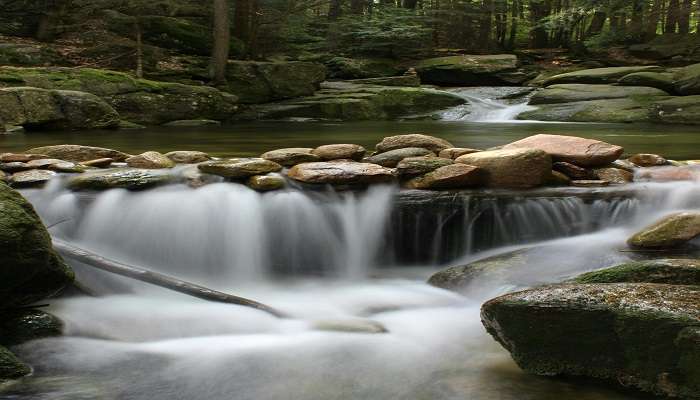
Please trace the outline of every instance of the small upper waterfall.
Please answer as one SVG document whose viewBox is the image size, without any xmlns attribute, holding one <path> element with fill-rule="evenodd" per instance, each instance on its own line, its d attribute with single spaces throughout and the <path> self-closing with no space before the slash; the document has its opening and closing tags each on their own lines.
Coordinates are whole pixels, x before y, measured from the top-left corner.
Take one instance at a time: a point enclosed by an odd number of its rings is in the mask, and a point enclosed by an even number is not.
<svg viewBox="0 0 700 400">
<path fill-rule="evenodd" d="M 459 120 L 477 122 L 512 122 L 517 121 L 516 117 L 520 114 L 527 111 L 533 110 L 535 107 L 528 105 L 530 89 L 519 87 L 469 87 L 454 89 L 450 91 L 467 100 L 467 104 L 455 107 L 443 112 L 441 116 L 443 120 L 448 120 L 455 121 Z"/>
</svg>

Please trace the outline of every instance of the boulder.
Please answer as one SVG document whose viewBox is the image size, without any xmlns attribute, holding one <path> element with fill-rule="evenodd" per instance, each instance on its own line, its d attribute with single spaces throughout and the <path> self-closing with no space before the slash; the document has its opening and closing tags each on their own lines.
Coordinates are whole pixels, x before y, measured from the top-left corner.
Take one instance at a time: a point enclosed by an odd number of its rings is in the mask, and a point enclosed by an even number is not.
<svg viewBox="0 0 700 400">
<path fill-rule="evenodd" d="M 51 314 L 42 311 L 31 309 L 25 310 L 16 310 L 3 313 L 0 319 L 0 343 L 5 346 L 15 346 L 29 341 L 48 337 L 61 335 L 63 330 L 63 324 L 60 319 Z"/>
<path fill-rule="evenodd" d="M 71 173 L 79 173 L 85 171 L 85 167 L 72 162 L 56 159 L 40 159 L 38 160 L 32 160 L 26 163 L 27 167 L 35 169 L 47 169 L 58 172 Z"/>
<path fill-rule="evenodd" d="M 32 168 L 27 165 L 27 163 L 21 162 L 10 162 L 6 163 L 0 163 L 0 170 L 2 170 L 11 173 L 30 169 Z"/>
<path fill-rule="evenodd" d="M 581 70 L 555 75 L 542 81 L 542 86 L 547 86 L 555 84 L 563 84 L 567 83 L 582 84 L 598 84 L 615 83 L 621 78 L 630 74 L 640 72 L 658 72 L 663 71 L 663 68 L 656 66 L 632 66 L 630 67 L 616 67 L 598 68 Z"/>
<path fill-rule="evenodd" d="M 198 151 L 172 151 L 165 154 L 169 159 L 176 163 L 185 164 L 194 164 L 211 160 L 211 156 L 206 153 Z"/>
<path fill-rule="evenodd" d="M 628 158 L 628 161 L 640 167 L 645 167 L 660 166 L 668 164 L 667 160 L 661 156 L 654 154 L 636 154 Z"/>
<path fill-rule="evenodd" d="M 700 285 L 700 260 L 696 259 L 660 259 L 656 260 L 650 260 L 629 262 L 603 269 L 582 274 L 573 279 L 572 282 L 584 284 L 609 283 L 654 283 L 680 285 Z"/>
<path fill-rule="evenodd" d="M 199 171 L 232 179 L 245 179 L 255 175 L 263 175 L 272 172 L 277 172 L 281 170 L 282 166 L 272 161 L 259 158 L 245 158 L 241 159 L 233 159 L 205 162 L 198 165 Z"/>
<path fill-rule="evenodd" d="M 105 190 L 115 188 L 120 188 L 132 190 L 140 190 L 174 182 L 173 176 L 157 171 L 129 168 L 115 168 L 88 172 L 73 177 L 68 180 L 67 186 L 74 190 Z"/>
<path fill-rule="evenodd" d="M 373 155 L 364 159 L 365 162 L 381 165 L 381 166 L 393 168 L 402 160 L 409 157 L 430 156 L 436 156 L 433 152 L 424 148 L 416 147 L 408 147 L 388 151 Z"/>
<path fill-rule="evenodd" d="M 694 95 L 692 96 L 674 97 L 659 99 L 653 102 L 648 108 L 648 115 L 650 120 L 657 123 L 676 124 L 700 124 L 700 95 Z"/>
<path fill-rule="evenodd" d="M 57 175 L 55 171 L 43 170 L 34 169 L 25 171 L 15 172 L 10 179 L 11 187 L 22 188 L 42 186 Z"/>
<path fill-rule="evenodd" d="M 110 158 L 116 161 L 124 161 L 129 155 L 115 150 L 98 147 L 75 145 L 54 145 L 48 146 L 33 148 L 25 153 L 32 153 L 45 154 L 50 157 L 63 160 L 75 162 L 80 162 L 93 160 L 101 158 Z"/>
<path fill-rule="evenodd" d="M 363 159 L 367 149 L 359 145 L 353 144 L 331 144 L 329 145 L 323 145 L 313 149 L 312 153 L 317 156 L 322 160 L 327 161 L 341 159 L 350 159 L 358 161 Z"/>
<path fill-rule="evenodd" d="M 322 64 L 307 62 L 270 62 L 248 61 L 229 61 L 227 68 L 227 77 L 226 90 L 238 96 L 242 103 L 263 103 L 283 99 L 300 97 L 313 95 L 318 88 L 321 82 L 325 80 L 326 69 Z"/>
<path fill-rule="evenodd" d="M 192 127 L 213 126 L 220 126 L 221 122 L 220 121 L 205 119 L 192 119 L 190 120 L 177 120 L 168 122 L 162 125 L 164 126 L 173 127 Z"/>
<path fill-rule="evenodd" d="M 662 90 L 650 87 L 638 86 L 624 86 L 602 85 L 578 84 L 557 84 L 538 91 L 530 98 L 529 105 L 567 103 L 585 101 L 611 99 L 623 99 L 636 96 L 641 97 L 668 96 L 668 93 Z"/>
<path fill-rule="evenodd" d="M 595 179 L 592 179 L 588 180 L 572 180 L 570 184 L 573 186 L 580 187 L 600 187 L 609 186 L 610 182 L 605 180 Z"/>
<path fill-rule="evenodd" d="M 553 170 L 560 172 L 572 179 L 580 180 L 591 179 L 595 178 L 594 172 L 585 168 L 580 167 L 571 163 L 562 161 L 553 162 L 552 166 Z"/>
<path fill-rule="evenodd" d="M 406 178 L 418 175 L 423 175 L 433 171 L 441 167 L 448 165 L 453 164 L 453 160 L 432 156 L 424 156 L 420 157 L 411 157 L 405 158 L 398 163 L 396 167 L 396 172 L 399 178 Z"/>
<path fill-rule="evenodd" d="M 429 190 L 444 190 L 461 189 L 481 185 L 484 181 L 484 171 L 477 167 L 456 163 L 440 167 L 424 175 L 412 179 L 405 183 L 406 188 Z"/>
<path fill-rule="evenodd" d="M 618 84 L 626 86 L 643 86 L 656 88 L 672 94 L 675 93 L 674 74 L 666 72 L 637 72 L 625 76 L 619 79 Z"/>
<path fill-rule="evenodd" d="M 479 152 L 480 150 L 468 148 L 447 148 L 439 151 L 438 156 L 444 158 L 453 159 L 453 160 L 463 155 L 468 154 Z"/>
<path fill-rule="evenodd" d="M 657 394 L 690 399 L 697 398 L 700 393 L 700 375 L 696 372 L 700 357 L 700 287 L 641 283 L 610 283 L 606 284 L 571 284 L 547 286 L 505 295 L 486 302 L 481 311 L 482 322 L 490 334 L 509 351 L 517 364 L 527 372 L 547 376 L 558 375 L 590 377 Z"/>
<path fill-rule="evenodd" d="M 621 99 L 607 99 L 591 101 L 584 101 L 567 103 L 541 104 L 535 109 L 518 114 L 517 119 L 559 122 L 586 122 L 609 123 L 632 123 L 645 122 L 651 120 L 649 108 L 658 100 L 667 97 L 633 97 Z"/>
<path fill-rule="evenodd" d="M 527 77 L 514 74 L 517 70 L 518 64 L 517 56 L 510 54 L 502 54 L 498 55 L 462 55 L 433 58 L 420 61 L 414 66 L 422 82 L 432 84 L 462 86 L 479 86 L 490 85 L 494 86 L 515 85 L 523 83 Z"/>
<path fill-rule="evenodd" d="M 624 149 L 619 146 L 596 140 L 570 136 L 539 134 L 508 144 L 502 148 L 507 149 L 536 149 L 544 151 L 550 155 L 554 161 L 562 161 L 585 167 L 603 166 L 617 160 L 622 154 Z"/>
<path fill-rule="evenodd" d="M 464 155 L 457 158 L 456 162 L 479 167 L 485 171 L 485 182 L 489 187 L 504 188 L 530 188 L 543 185 L 550 176 L 552 168 L 551 157 L 542 150 L 519 148 L 486 151 Z"/>
<path fill-rule="evenodd" d="M 177 164 L 166 156 L 156 151 L 149 151 L 141 154 L 129 157 L 125 160 L 128 166 L 133 168 L 154 169 L 172 168 Z"/>
<path fill-rule="evenodd" d="M 313 149 L 311 148 L 284 148 L 275 150 L 269 151 L 261 155 L 261 158 L 271 161 L 286 167 L 290 167 L 300 163 L 320 161 L 320 157 L 312 153 Z"/>
<path fill-rule="evenodd" d="M 4 163 L 15 162 L 25 162 L 25 163 L 29 161 L 50 158 L 43 154 L 33 154 L 11 153 L 4 153 L 0 155 L 0 162 Z"/>
<path fill-rule="evenodd" d="M 437 153 L 445 149 L 455 147 L 450 143 L 443 139 L 423 134 L 408 134 L 404 135 L 391 136 L 383 138 L 381 142 L 376 145 L 376 149 L 379 153 L 402 148 L 423 148 L 435 153 Z"/>
<path fill-rule="evenodd" d="M 597 178 L 604 181 L 610 182 L 612 184 L 624 184 L 628 183 L 633 182 L 634 178 L 633 173 L 622 169 L 616 168 L 606 167 L 608 168 L 598 168 L 593 171 Z"/>
<path fill-rule="evenodd" d="M 4 347 L 0 346 L 0 381 L 11 379 L 16 379 L 28 374 L 31 372 L 31 368 L 16 358 L 17 357 Z"/>
<path fill-rule="evenodd" d="M 675 74 L 674 79 L 674 86 L 677 93 L 681 95 L 700 95 L 700 64 L 694 64 L 679 69 Z"/>
<path fill-rule="evenodd" d="M 73 281 L 73 272 L 53 250 L 50 236 L 32 206 L 17 192 L 1 182 L 0 185 L 0 242 L 0 309 L 8 309 L 28 305 L 54 295 Z"/>
<path fill-rule="evenodd" d="M 635 248 L 658 249 L 674 248 L 682 246 L 700 235 L 700 212 L 682 212 L 669 215 L 646 227 L 629 238 L 627 242 L 629 246 Z"/>
<path fill-rule="evenodd" d="M 636 180 L 643 181 L 659 182 L 682 181 L 693 181 L 700 180 L 700 169 L 692 165 L 680 167 L 673 166 L 653 167 L 644 168 L 636 174 Z"/>
<path fill-rule="evenodd" d="M 346 80 L 351 79 L 388 77 L 402 74 L 406 70 L 398 65 L 397 61 L 392 59 L 370 58 L 365 59 L 357 58 L 334 57 L 325 62 L 329 78 Z"/>
<path fill-rule="evenodd" d="M 278 175 L 256 175 L 249 177 L 246 183 L 249 187 L 255 190 L 260 191 L 272 191 L 282 189 L 286 186 L 286 182 L 284 178 Z"/>
<path fill-rule="evenodd" d="M 114 160 L 111 158 L 99 158 L 97 159 L 81 162 L 81 164 L 87 167 L 104 168 L 105 168 L 109 167 Z"/>
<path fill-rule="evenodd" d="M 408 74 L 408 75 L 385 77 L 370 78 L 360 79 L 355 79 L 348 81 L 355 84 L 362 84 L 384 86 L 391 86 L 414 87 L 419 87 L 421 83 L 420 79 L 418 75 Z"/>
<path fill-rule="evenodd" d="M 553 170 L 545 183 L 548 186 L 569 186 L 571 183 L 571 178 L 564 174 L 558 171 Z"/>
<path fill-rule="evenodd" d="M 331 162 L 318 162 L 299 164 L 291 168 L 288 173 L 288 177 L 301 182 L 316 184 L 349 185 L 360 185 L 389 182 L 395 179 L 393 170 L 375 164 L 350 161 L 333 161 Z"/>
</svg>

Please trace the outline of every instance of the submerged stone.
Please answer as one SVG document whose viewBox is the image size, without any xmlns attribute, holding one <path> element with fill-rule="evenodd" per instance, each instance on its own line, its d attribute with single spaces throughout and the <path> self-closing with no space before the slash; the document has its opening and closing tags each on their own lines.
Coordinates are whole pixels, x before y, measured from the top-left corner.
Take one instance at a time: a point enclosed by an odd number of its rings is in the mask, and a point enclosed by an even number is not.
<svg viewBox="0 0 700 400">
<path fill-rule="evenodd" d="M 700 212 L 682 212 L 669 215 L 663 218 L 638 232 L 628 239 L 628 245 L 635 248 L 659 249 L 672 248 L 683 246 L 696 237 L 700 236 Z"/>
<path fill-rule="evenodd" d="M 16 379 L 29 374 L 31 371 L 30 367 L 23 363 L 12 353 L 7 349 L 1 346 L 0 347 L 0 382 L 3 380 Z"/>
<path fill-rule="evenodd" d="M 312 322 L 312 328 L 318 330 L 325 331 L 351 333 L 361 333 L 372 334 L 389 333 L 388 329 L 383 325 L 376 321 L 364 319 L 330 319 L 326 320 L 320 320 Z"/>
</svg>

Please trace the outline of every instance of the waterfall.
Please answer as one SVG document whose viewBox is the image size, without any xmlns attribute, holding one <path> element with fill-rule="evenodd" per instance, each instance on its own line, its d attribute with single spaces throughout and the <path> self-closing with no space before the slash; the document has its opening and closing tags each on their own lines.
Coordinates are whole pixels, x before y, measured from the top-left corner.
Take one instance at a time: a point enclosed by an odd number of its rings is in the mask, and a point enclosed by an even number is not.
<svg viewBox="0 0 700 400">
<path fill-rule="evenodd" d="M 441 116 L 443 120 L 454 121 L 489 122 L 491 123 L 500 122 L 518 122 L 517 117 L 521 113 L 535 109 L 536 107 L 528 105 L 530 89 L 519 87 L 477 87 L 473 88 L 462 88 L 450 90 L 454 93 L 467 100 L 467 104 L 455 107 L 445 111 Z"/>
</svg>

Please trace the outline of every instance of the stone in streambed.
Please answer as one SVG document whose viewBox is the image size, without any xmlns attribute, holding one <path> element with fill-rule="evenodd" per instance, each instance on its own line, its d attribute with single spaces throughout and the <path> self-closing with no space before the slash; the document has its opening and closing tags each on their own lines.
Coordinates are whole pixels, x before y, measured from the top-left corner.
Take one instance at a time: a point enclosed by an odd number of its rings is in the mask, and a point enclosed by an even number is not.
<svg viewBox="0 0 700 400">
<path fill-rule="evenodd" d="M 546 286 L 505 295 L 486 302 L 482 307 L 481 319 L 488 332 L 508 351 L 519 366 L 527 372 L 547 376 L 557 375 L 590 377 L 657 394 L 696 400 L 700 395 L 700 375 L 697 368 L 700 360 L 700 286 L 689 286 L 641 283 L 607 283 L 603 284 L 570 284 Z"/>
<path fill-rule="evenodd" d="M 157 171 L 129 168 L 118 168 L 92 171 L 70 178 L 67 183 L 68 187 L 74 190 L 103 190 L 115 188 L 120 188 L 132 190 L 138 190 L 145 189 L 173 182 L 175 178 L 173 176 Z"/>
<path fill-rule="evenodd" d="M 634 248 L 657 249 L 677 248 L 687 244 L 687 243 L 700 235 L 700 212 L 680 212 L 665 217 L 638 232 L 629 238 L 627 242 L 629 246 Z"/>
<path fill-rule="evenodd" d="M 129 157 L 125 160 L 128 166 L 133 168 L 154 169 L 172 168 L 176 165 L 174 161 L 159 152 L 153 151 L 149 151 L 141 154 Z"/>
<path fill-rule="evenodd" d="M 435 153 L 437 153 L 445 149 L 455 147 L 450 143 L 443 139 L 423 134 L 409 134 L 405 135 L 401 135 L 386 137 L 379 143 L 376 146 L 376 151 L 380 153 L 403 148 L 423 148 Z"/>
<path fill-rule="evenodd" d="M 571 183 L 572 186 L 583 187 L 602 187 L 607 186 L 611 183 L 610 182 L 605 180 L 572 180 Z"/>
<path fill-rule="evenodd" d="M 29 374 L 31 371 L 30 367 L 20 361 L 17 357 L 4 347 L 0 346 L 0 382 L 3 380 L 16 379 Z"/>
<path fill-rule="evenodd" d="M 587 167 L 604 166 L 618 159 L 622 154 L 624 149 L 619 146 L 596 140 L 570 136 L 542 134 L 538 134 L 506 145 L 502 148 L 507 149 L 536 149 L 544 151 L 550 154 L 554 162 L 560 161 L 567 162 L 582 167 Z"/>
<path fill-rule="evenodd" d="M 405 183 L 406 188 L 429 190 L 446 190 L 459 189 L 481 185 L 485 179 L 485 172 L 481 169 L 477 167 L 463 164 L 455 163 L 438 168 L 424 175 L 412 179 Z"/>
<path fill-rule="evenodd" d="M 0 162 L 4 163 L 17 162 L 22 162 L 26 163 L 26 162 L 34 160 L 51 158 L 43 154 L 34 154 L 8 153 L 0 154 Z"/>
<path fill-rule="evenodd" d="M 10 173 L 32 169 L 24 162 L 9 162 L 5 163 L 0 163 L 0 170 L 6 171 L 6 172 Z"/>
<path fill-rule="evenodd" d="M 363 161 L 387 167 L 394 168 L 402 160 L 409 157 L 430 156 L 436 156 L 433 152 L 424 148 L 416 147 L 409 147 L 407 148 L 403 148 L 391 150 L 370 156 L 365 158 Z"/>
<path fill-rule="evenodd" d="M 101 168 L 105 168 L 109 167 L 114 160 L 111 158 L 98 158 L 100 159 L 96 159 L 83 162 L 81 164 L 87 167 Z"/>
<path fill-rule="evenodd" d="M 568 103 L 588 101 L 594 101 L 614 99 L 623 99 L 633 97 L 655 97 L 668 96 L 668 93 L 659 89 L 648 87 L 621 86 L 605 85 L 570 84 L 561 84 L 548 87 L 535 93 L 530 100 L 529 104 L 535 105 L 548 104 Z"/>
<path fill-rule="evenodd" d="M 551 186 L 569 186 L 571 183 L 571 179 L 566 175 L 558 171 L 551 171 L 551 175 L 547 178 L 546 185 Z"/>
<path fill-rule="evenodd" d="M 467 154 L 475 153 L 481 151 L 476 149 L 466 148 L 448 148 L 440 151 L 438 155 L 440 157 L 454 160 L 460 156 Z"/>
<path fill-rule="evenodd" d="M 256 175 L 249 178 L 246 183 L 251 188 L 258 191 L 271 191 L 283 189 L 286 185 L 286 182 L 284 178 L 278 175 Z"/>
<path fill-rule="evenodd" d="M 691 181 L 700 180 L 700 168 L 692 165 L 686 165 L 688 166 L 677 167 L 673 166 L 655 167 L 646 167 L 636 173 L 636 180 L 643 181 L 660 182 L 683 181 Z"/>
<path fill-rule="evenodd" d="M 261 158 L 267 160 L 271 161 L 286 167 L 290 167 L 300 163 L 320 161 L 320 157 L 312 153 L 313 149 L 311 148 L 283 148 L 285 149 L 280 149 L 269 151 L 261 155 Z"/>
<path fill-rule="evenodd" d="M 49 157 L 68 161 L 77 162 L 89 161 L 100 158 L 111 158 L 115 161 L 124 161 L 130 155 L 114 150 L 105 148 L 88 146 L 74 145 L 55 145 L 51 146 L 47 146 L 30 149 L 26 153 L 44 154 Z"/>
<path fill-rule="evenodd" d="M 572 179 L 577 179 L 581 180 L 590 179 L 595 179 L 595 174 L 591 171 L 586 169 L 570 163 L 561 161 L 559 162 L 554 162 L 552 165 L 553 170 L 560 172 Z"/>
<path fill-rule="evenodd" d="M 585 284 L 594 283 L 618 283 L 622 282 L 637 283 L 655 283 L 681 285 L 700 285 L 700 260 L 696 259 L 660 259 L 658 260 L 650 260 L 630 262 L 599 270 L 582 274 L 573 279 L 572 282 Z"/>
<path fill-rule="evenodd" d="M 205 162 L 198 165 L 198 168 L 203 172 L 232 179 L 244 179 L 256 175 L 261 175 L 282 170 L 282 166 L 278 163 L 260 158 L 246 158 L 242 159 L 231 159 Z"/>
<path fill-rule="evenodd" d="M 666 165 L 670 162 L 661 156 L 654 154 L 636 154 L 628 158 L 628 161 L 640 167 L 644 167 L 661 166 Z"/>
<path fill-rule="evenodd" d="M 612 184 L 623 184 L 633 182 L 635 176 L 630 172 L 623 169 L 615 168 L 598 168 L 593 171 L 597 178 L 600 180 L 606 181 Z"/>
<path fill-rule="evenodd" d="M 551 174 L 552 166 L 551 157 L 541 149 L 507 149 L 486 151 L 464 155 L 457 158 L 455 162 L 480 167 L 486 172 L 485 182 L 488 186 L 499 188 L 531 188 L 543 185 L 548 179 Z"/>
<path fill-rule="evenodd" d="M 453 161 L 448 159 L 432 156 L 424 156 L 420 157 L 411 157 L 405 158 L 398 163 L 396 167 L 396 173 L 401 178 L 406 178 L 418 175 L 422 175 L 430 172 L 447 165 L 453 164 Z"/>
<path fill-rule="evenodd" d="M 663 68 L 656 66 L 632 66 L 630 67 L 612 67 L 588 69 L 571 72 L 555 75 L 542 82 L 543 86 L 547 86 L 555 84 L 563 84 L 567 83 L 580 84 L 596 84 L 596 85 L 616 82 L 621 78 L 630 74 L 640 72 L 661 72 Z"/>
<path fill-rule="evenodd" d="M 331 144 L 329 145 L 323 145 L 313 149 L 312 153 L 317 156 L 322 160 L 326 161 L 344 159 L 349 159 L 359 161 L 363 158 L 366 152 L 365 148 L 359 145 L 353 144 Z"/>
<path fill-rule="evenodd" d="M 54 177 L 56 176 L 56 172 L 47 170 L 28 170 L 14 173 L 10 178 L 11 186 L 19 188 L 42 186 Z"/>
<path fill-rule="evenodd" d="M 289 178 L 305 183 L 320 184 L 347 185 L 360 185 L 389 182 L 393 181 L 395 178 L 393 170 L 375 164 L 350 161 L 335 161 L 331 162 L 318 162 L 299 164 L 291 168 L 288 173 Z"/>
<path fill-rule="evenodd" d="M 172 151 L 164 154 L 171 160 L 176 163 L 185 164 L 194 164 L 211 160 L 211 156 L 206 153 L 198 151 Z"/>
<path fill-rule="evenodd" d="M 63 330 L 63 324 L 60 319 L 53 315 L 39 310 L 31 309 L 21 309 L 19 310 L 8 311 L 0 314 L 0 344 L 7 346 L 11 346 L 18 345 L 31 340 L 61 335 Z"/>
<path fill-rule="evenodd" d="M 365 319 L 328 319 L 326 320 L 320 320 L 312 322 L 311 327 L 316 330 L 325 331 L 351 333 L 357 333 L 376 334 L 389 332 L 387 328 L 379 322 Z"/>
<path fill-rule="evenodd" d="M 214 126 L 221 126 L 221 122 L 216 120 L 202 119 L 191 119 L 189 120 L 177 120 L 168 122 L 162 125 L 164 126 L 173 127 L 193 127 Z"/>
<path fill-rule="evenodd" d="M 73 173 L 77 173 L 84 172 L 85 168 L 82 166 L 72 162 L 56 159 L 39 159 L 35 160 L 32 160 L 26 163 L 27 166 L 34 169 L 47 169 L 58 172 Z"/>
</svg>

